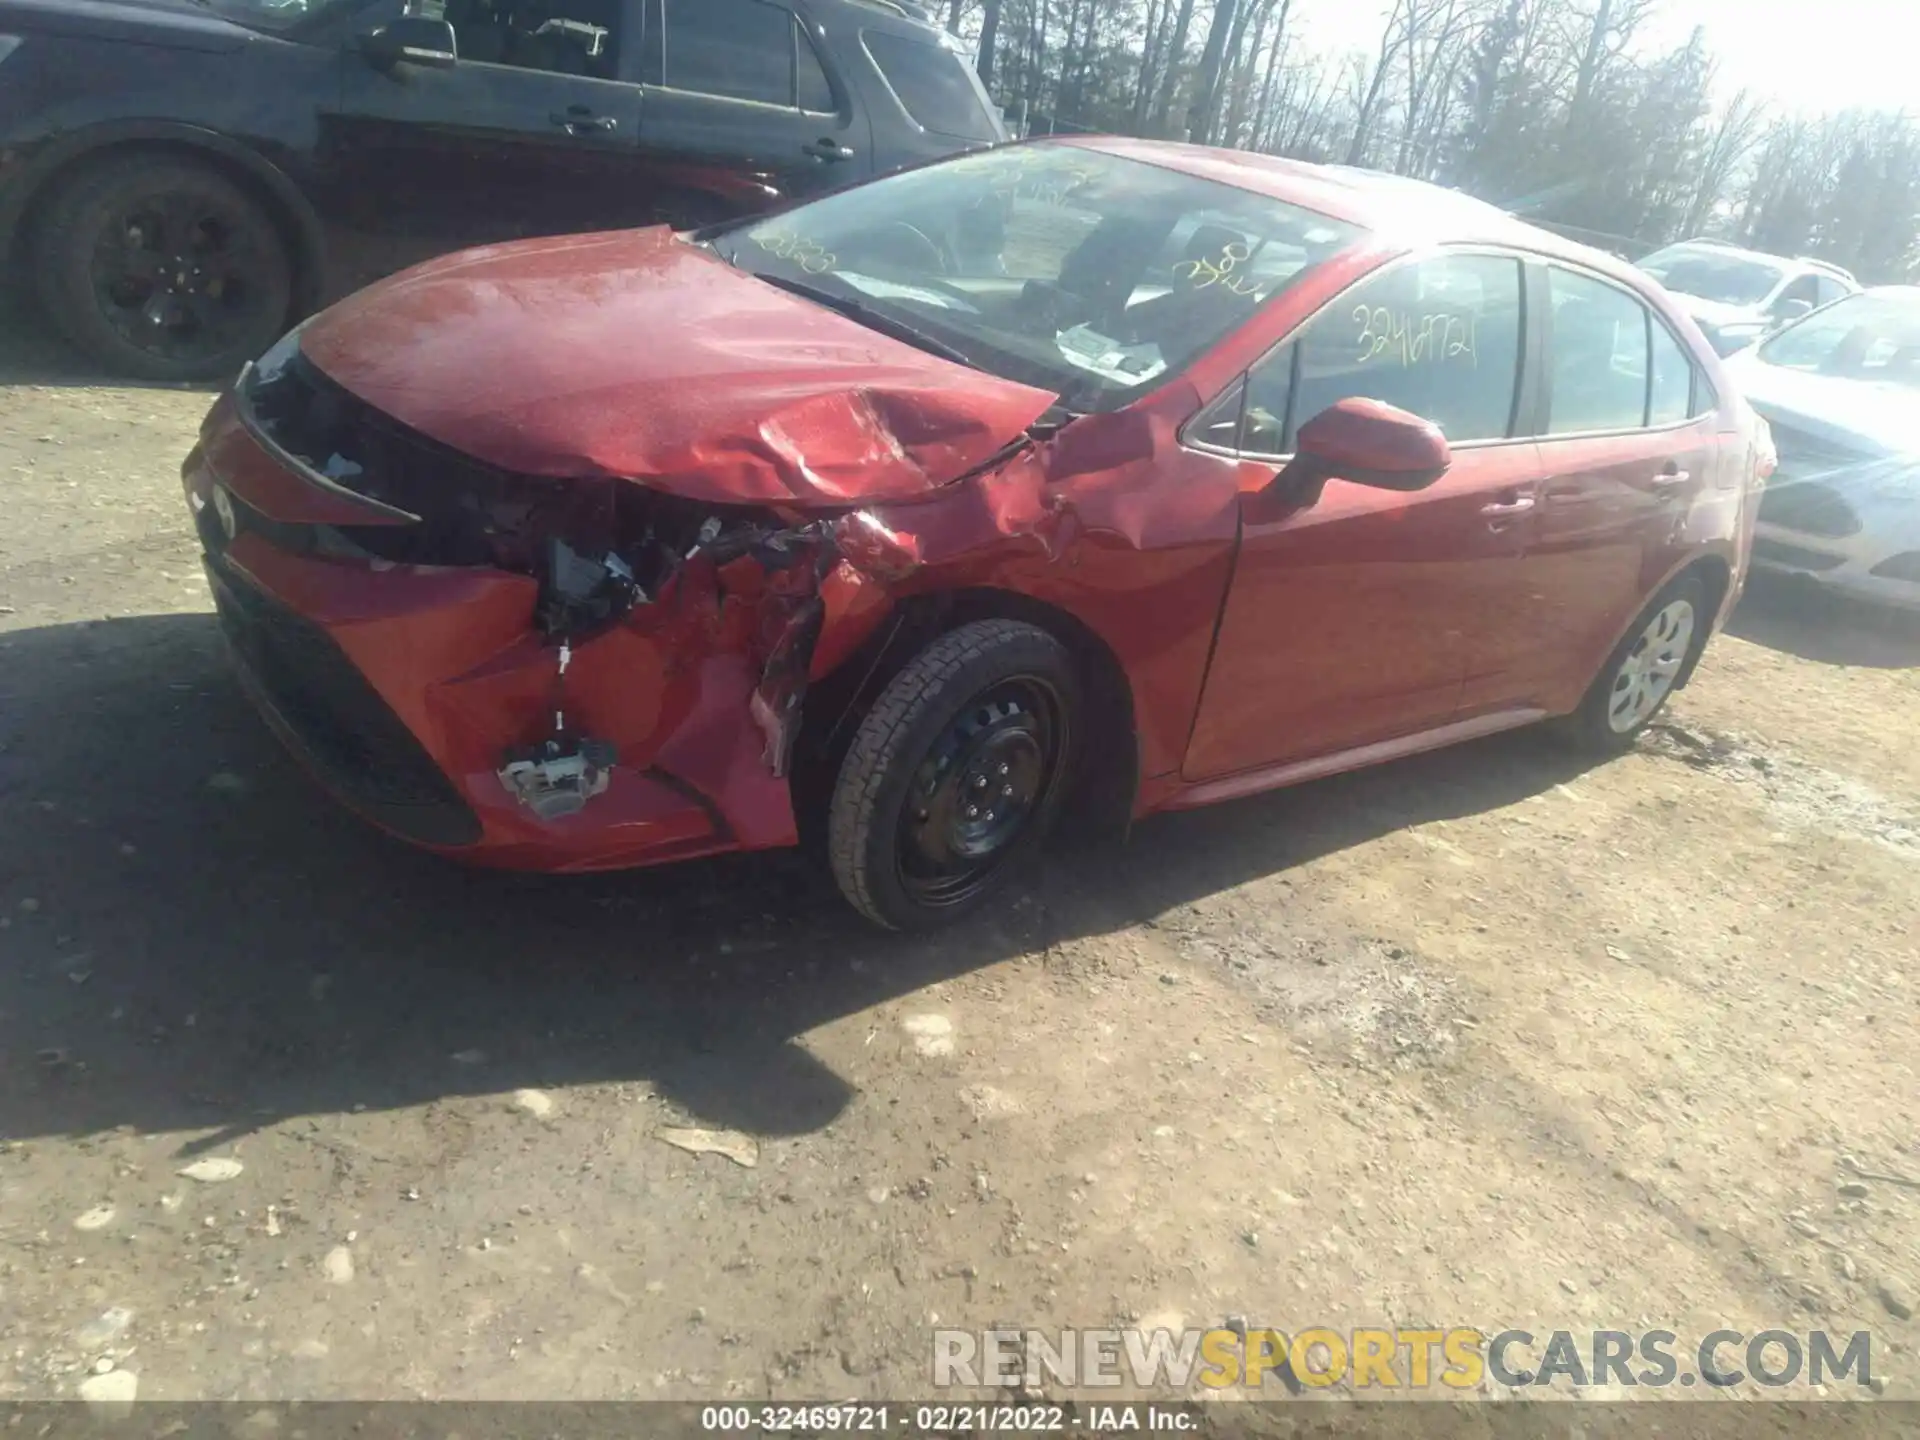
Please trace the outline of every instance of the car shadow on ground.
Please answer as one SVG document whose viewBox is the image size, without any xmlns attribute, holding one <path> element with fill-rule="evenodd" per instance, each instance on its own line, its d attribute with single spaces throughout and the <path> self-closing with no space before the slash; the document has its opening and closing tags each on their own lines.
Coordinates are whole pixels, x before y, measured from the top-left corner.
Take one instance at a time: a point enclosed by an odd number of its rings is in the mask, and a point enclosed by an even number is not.
<svg viewBox="0 0 1920 1440">
<path fill-rule="evenodd" d="M 27 299 L 17 294 L 0 293 L 0 387 L 19 385 L 64 388 L 150 389 L 213 393 L 222 387 L 216 382 L 151 382 L 109 374 L 65 341 L 43 318 Z"/>
<path fill-rule="evenodd" d="M 1839 599 L 1805 581 L 1764 572 L 1754 572 L 1727 631 L 1744 640 L 1819 663 L 1876 668 L 1909 668 L 1920 666 L 1920 615 Z"/>
<path fill-rule="evenodd" d="M 1070 848 L 983 917 L 928 937 L 871 932 L 805 856 L 780 852 L 591 878 L 540 877 L 472 870 L 392 842 L 328 801 L 269 737 L 233 684 L 211 615 L 153 615 L 21 631 L 0 638 L 0 1110 L 0 1135 L 82 1135 L 116 1127 L 199 1133 L 193 1151 L 292 1116 L 412 1105 L 452 1095 L 643 1079 L 701 1123 L 771 1134 L 807 1133 L 829 1123 L 853 1097 L 849 1085 L 799 1042 L 811 1028 L 942 980 L 1076 936 L 1102 934 L 1186 902 L 1415 823 L 1500 807 L 1574 776 L 1584 763 L 1544 735 L 1512 735 L 1273 795 L 1143 823 L 1124 844 Z"/>
</svg>

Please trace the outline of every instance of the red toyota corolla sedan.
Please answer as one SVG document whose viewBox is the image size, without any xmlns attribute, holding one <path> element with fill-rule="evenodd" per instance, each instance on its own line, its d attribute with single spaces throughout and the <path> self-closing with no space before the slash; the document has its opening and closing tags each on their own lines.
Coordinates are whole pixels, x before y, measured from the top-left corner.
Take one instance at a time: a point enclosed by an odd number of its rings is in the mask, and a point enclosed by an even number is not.
<svg viewBox="0 0 1920 1440">
<path fill-rule="evenodd" d="M 1644 275 L 1461 196 L 1401 180 L 1238 153 L 1106 138 L 1013 145 L 897 174 L 757 220 L 680 235 L 664 229 L 535 241 L 453 254 L 368 289 L 307 322 L 249 368 L 214 408 L 183 471 L 219 612 L 246 685 L 275 731 L 343 801 L 398 836 L 475 862 L 560 871 L 609 869 L 819 838 L 842 891 L 871 920 L 902 929 L 943 921 L 982 900 L 1071 807 L 1119 819 L 1210 803 L 1556 716 L 1591 745 L 1623 746 L 1687 677 L 1740 590 L 1770 442 L 1695 329 Z"/>
</svg>

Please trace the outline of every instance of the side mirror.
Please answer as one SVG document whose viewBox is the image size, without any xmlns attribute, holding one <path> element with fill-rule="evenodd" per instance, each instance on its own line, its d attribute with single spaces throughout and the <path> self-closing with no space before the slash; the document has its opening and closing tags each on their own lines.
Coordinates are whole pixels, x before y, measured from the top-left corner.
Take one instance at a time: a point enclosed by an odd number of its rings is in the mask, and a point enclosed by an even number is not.
<svg viewBox="0 0 1920 1440">
<path fill-rule="evenodd" d="M 1350 396 L 1321 411 L 1297 430 L 1295 458 L 1277 475 L 1275 484 L 1299 505 L 1316 502 L 1327 480 L 1334 479 L 1401 492 L 1416 492 L 1433 484 L 1450 468 L 1451 454 L 1443 434 L 1432 423 L 1380 401 Z"/>
<path fill-rule="evenodd" d="M 1781 300 L 1774 308 L 1774 318 L 1781 324 L 1789 323 L 1810 313 L 1814 307 L 1810 301 L 1794 298 Z"/>
<path fill-rule="evenodd" d="M 388 70 L 403 62 L 430 68 L 450 68 L 457 62 L 457 43 L 453 26 L 445 20 L 410 15 L 400 17 L 360 38 L 362 55 L 377 69 Z"/>
</svg>

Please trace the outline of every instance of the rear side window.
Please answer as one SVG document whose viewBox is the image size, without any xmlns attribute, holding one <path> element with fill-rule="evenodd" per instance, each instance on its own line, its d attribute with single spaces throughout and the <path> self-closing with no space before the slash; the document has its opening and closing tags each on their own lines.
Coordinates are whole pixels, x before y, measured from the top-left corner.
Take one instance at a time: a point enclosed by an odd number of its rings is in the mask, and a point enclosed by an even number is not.
<svg viewBox="0 0 1920 1440">
<path fill-rule="evenodd" d="M 1550 434 L 1638 429 L 1646 424 L 1649 374 L 1649 315 L 1639 301 L 1614 285 L 1553 266 L 1548 272 L 1552 313 Z"/>
<path fill-rule="evenodd" d="M 1652 325 L 1652 355 L 1648 424 L 1653 427 L 1678 424 L 1697 412 L 1693 408 L 1693 363 L 1681 346 L 1664 325 L 1655 321 Z"/>
<path fill-rule="evenodd" d="M 906 113 L 925 130 L 958 138 L 990 141 L 999 138 L 962 58 L 936 44 L 921 42 L 886 32 L 865 31 L 862 37 L 866 50 Z"/>
<path fill-rule="evenodd" d="M 1848 288 L 1836 278 L 1821 275 L 1816 277 L 1817 298 L 1815 304 L 1823 306 L 1841 298 L 1849 293 Z"/>
<path fill-rule="evenodd" d="M 1377 399 L 1435 423 L 1453 443 L 1506 437 L 1510 432 L 1519 368 L 1522 298 L 1519 260 L 1487 255 L 1439 255 L 1395 265 L 1354 288 L 1302 328 L 1290 396 L 1285 381 L 1286 349 L 1268 358 L 1250 379 L 1248 413 L 1265 412 L 1256 419 L 1255 448 L 1268 452 L 1276 409 L 1288 412 L 1283 450 L 1291 450 L 1298 427 L 1337 401 L 1351 396 Z"/>
<path fill-rule="evenodd" d="M 803 29 L 796 25 L 796 95 L 798 107 L 803 110 L 822 114 L 834 112 L 837 108 L 831 85 L 812 42 Z"/>
<path fill-rule="evenodd" d="M 721 97 L 792 107 L 796 104 L 795 58 L 797 42 L 803 41 L 791 12 L 759 0 L 665 0 L 664 84 L 675 89 Z"/>
</svg>

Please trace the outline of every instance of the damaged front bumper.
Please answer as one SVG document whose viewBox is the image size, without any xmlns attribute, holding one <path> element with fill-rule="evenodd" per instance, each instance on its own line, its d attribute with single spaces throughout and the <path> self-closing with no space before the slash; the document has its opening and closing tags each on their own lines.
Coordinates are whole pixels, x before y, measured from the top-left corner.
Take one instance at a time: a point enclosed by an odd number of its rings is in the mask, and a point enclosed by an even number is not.
<svg viewBox="0 0 1920 1440">
<path fill-rule="evenodd" d="M 481 495 L 486 523 L 456 536 L 446 527 L 486 486 L 446 494 L 436 516 L 418 495 L 383 494 L 366 478 L 409 462 L 378 450 L 393 434 L 322 445 L 250 407 L 243 391 L 218 403 L 182 471 L 217 608 L 244 686 L 280 738 L 344 803 L 401 838 L 485 864 L 560 871 L 612 869 L 733 850 L 789 846 L 798 838 L 788 779 L 806 689 L 871 635 L 892 604 L 880 580 L 847 560 L 883 545 L 895 565 L 911 552 L 869 517 L 785 518 L 757 512 L 685 514 L 685 503 L 620 481 L 619 516 L 541 515 Z M 409 474 L 453 464 L 444 456 L 419 455 Z M 461 548 L 498 544 L 486 558 Z"/>
</svg>

